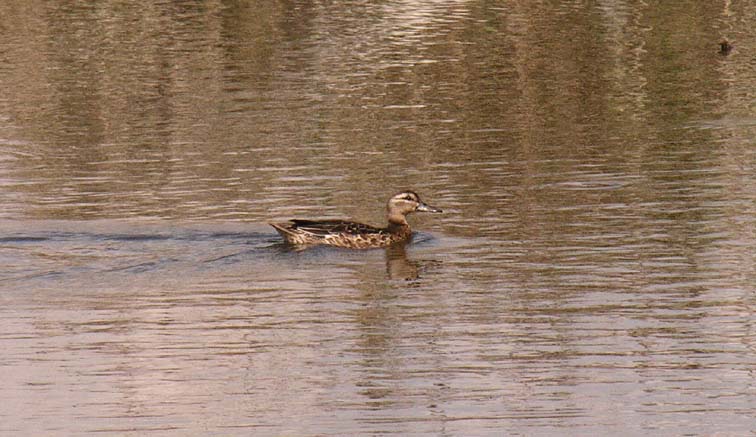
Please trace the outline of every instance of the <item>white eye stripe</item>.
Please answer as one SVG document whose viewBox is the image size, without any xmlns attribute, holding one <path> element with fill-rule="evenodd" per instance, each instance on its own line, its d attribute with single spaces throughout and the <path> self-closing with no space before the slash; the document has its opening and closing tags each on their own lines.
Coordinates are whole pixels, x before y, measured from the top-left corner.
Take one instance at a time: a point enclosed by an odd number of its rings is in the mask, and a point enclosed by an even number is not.
<svg viewBox="0 0 756 437">
<path fill-rule="evenodd" d="M 415 195 L 412 193 L 401 193 L 397 195 L 391 200 L 402 201 L 404 201 L 416 203 L 420 202 L 419 198 Z"/>
</svg>

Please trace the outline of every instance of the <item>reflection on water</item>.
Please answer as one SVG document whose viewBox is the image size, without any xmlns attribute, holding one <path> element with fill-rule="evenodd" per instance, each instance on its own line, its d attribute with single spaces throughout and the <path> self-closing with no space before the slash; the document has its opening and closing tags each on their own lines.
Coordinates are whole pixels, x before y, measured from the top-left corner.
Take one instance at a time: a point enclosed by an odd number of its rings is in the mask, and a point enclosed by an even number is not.
<svg viewBox="0 0 756 437">
<path fill-rule="evenodd" d="M 385 249 L 386 255 L 386 268 L 388 279 L 395 279 L 414 280 L 419 277 L 419 266 L 417 262 L 408 260 L 406 250 L 405 244 L 398 244 Z"/>
<path fill-rule="evenodd" d="M 755 194 L 753 28 L 756 9 L 746 2 L 666 2 L 662 4 L 444 1 L 326 2 L 48 2 L 11 0 L 0 3 L 0 334 L 5 401 L 0 410 L 0 432 L 15 435 L 107 433 L 121 435 L 382 435 L 749 434 L 753 428 Z M 411 217 L 416 236 L 410 244 L 363 252 L 317 247 L 299 252 L 283 244 L 266 222 L 299 217 L 347 218 L 380 225 L 387 194 L 413 188 L 446 212 L 433 218 Z M 725 57 L 718 53 L 723 38 L 736 47 Z"/>
</svg>

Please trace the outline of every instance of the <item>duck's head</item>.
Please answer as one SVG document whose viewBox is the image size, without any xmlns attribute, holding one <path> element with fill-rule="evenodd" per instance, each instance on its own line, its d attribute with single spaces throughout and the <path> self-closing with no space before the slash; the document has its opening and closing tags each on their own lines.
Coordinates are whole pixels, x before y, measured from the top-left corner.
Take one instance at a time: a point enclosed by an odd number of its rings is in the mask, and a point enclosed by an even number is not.
<svg viewBox="0 0 756 437">
<path fill-rule="evenodd" d="M 404 191 L 394 195 L 394 196 L 389 199 L 387 206 L 389 221 L 402 223 L 406 223 L 404 216 L 416 211 L 422 212 L 441 213 L 442 210 L 428 205 L 421 201 L 418 195 L 412 191 Z"/>
</svg>

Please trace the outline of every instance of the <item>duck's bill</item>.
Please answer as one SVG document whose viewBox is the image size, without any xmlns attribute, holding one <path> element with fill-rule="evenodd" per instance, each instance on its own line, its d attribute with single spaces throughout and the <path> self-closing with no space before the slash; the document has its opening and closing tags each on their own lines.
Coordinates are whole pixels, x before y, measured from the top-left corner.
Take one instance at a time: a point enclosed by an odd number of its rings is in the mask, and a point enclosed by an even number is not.
<svg viewBox="0 0 756 437">
<path fill-rule="evenodd" d="M 442 210 L 428 205 L 423 203 L 421 203 L 417 208 L 416 210 L 422 212 L 439 213 L 443 212 Z"/>
</svg>

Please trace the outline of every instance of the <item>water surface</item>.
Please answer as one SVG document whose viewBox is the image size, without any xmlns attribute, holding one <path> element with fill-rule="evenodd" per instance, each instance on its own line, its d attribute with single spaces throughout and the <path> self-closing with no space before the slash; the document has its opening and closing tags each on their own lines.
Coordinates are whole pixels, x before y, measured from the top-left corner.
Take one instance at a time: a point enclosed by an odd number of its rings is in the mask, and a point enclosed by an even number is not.
<svg viewBox="0 0 756 437">
<path fill-rule="evenodd" d="M 753 30 L 754 6 L 719 2 L 556 4 L 449 0 L 364 2 L 98 2 L 94 4 L 5 1 L 0 6 L 0 320 L 4 384 L 0 432 L 12 435 L 580 435 L 750 435 L 756 422 L 755 209 L 756 122 Z M 380 225 L 388 196 L 409 187 L 446 213 L 410 217 L 417 235 L 407 246 L 363 251 L 321 248 L 300 251 L 284 245 L 267 222 L 297 217 L 349 218 Z M 728 56 L 716 52 L 723 37 L 736 47 Z"/>
</svg>

